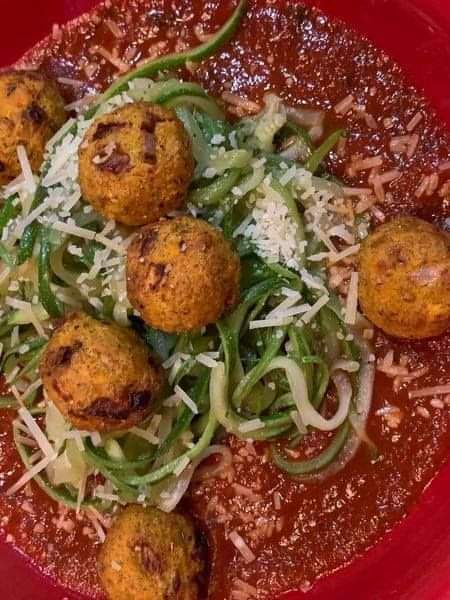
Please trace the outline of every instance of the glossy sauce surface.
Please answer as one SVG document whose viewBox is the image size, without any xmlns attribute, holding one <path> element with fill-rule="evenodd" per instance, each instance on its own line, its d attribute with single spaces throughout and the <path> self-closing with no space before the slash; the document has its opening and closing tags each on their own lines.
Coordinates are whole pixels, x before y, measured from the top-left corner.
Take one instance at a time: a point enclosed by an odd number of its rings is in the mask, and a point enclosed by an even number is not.
<svg viewBox="0 0 450 600">
<path fill-rule="evenodd" d="M 346 470 L 321 483 L 303 484 L 286 477 L 268 462 L 266 448 L 260 444 L 253 446 L 230 440 L 234 456 L 234 478 L 195 484 L 185 505 L 200 521 L 211 539 L 211 599 L 230 599 L 236 577 L 258 588 L 258 597 L 269 598 L 289 589 L 308 588 L 316 579 L 344 566 L 381 538 L 393 525 L 406 515 L 447 456 L 450 443 L 448 408 L 430 405 L 430 399 L 408 400 L 406 385 L 394 394 L 392 380 L 378 371 L 374 405 L 368 433 L 379 449 L 380 457 L 374 462 L 365 446 Z M 212 94 L 220 96 L 225 89 L 258 102 L 267 91 L 275 91 L 290 103 L 317 106 L 329 112 L 328 127 L 342 121 L 348 131 L 344 157 L 332 154 L 328 168 L 353 186 L 367 186 L 367 171 L 350 180 L 345 170 L 351 155 L 384 156 L 383 171 L 398 167 L 403 177 L 386 188 L 391 195 L 380 208 L 385 217 L 397 214 L 413 213 L 448 228 L 449 201 L 437 193 L 417 199 L 415 193 L 422 176 L 431 174 L 449 158 L 450 139 L 424 100 L 403 78 L 400 69 L 374 47 L 340 23 L 293 2 L 254 0 L 238 36 L 222 53 L 201 65 L 194 74 L 183 74 L 202 83 Z M 118 58 L 134 63 L 146 57 L 200 43 L 195 34 L 214 31 L 230 12 L 233 2 L 195 2 L 154 0 L 138 2 L 128 1 L 109 4 L 68 30 L 58 31 L 25 58 L 53 75 L 87 82 L 82 86 L 62 86 L 68 101 L 103 88 L 117 72 Z M 71 532 L 61 527 L 61 516 L 54 505 L 33 485 L 31 493 L 27 490 L 10 499 L 0 497 L 0 524 L 12 543 L 69 588 L 94 596 L 100 593 L 95 570 L 95 557 L 98 546 L 89 521 L 66 517 L 75 524 Z M 410 384 L 410 388 L 449 382 L 450 336 L 419 343 L 398 343 L 377 335 L 376 354 L 381 358 L 392 348 L 397 362 L 401 354 L 408 356 L 410 370 L 428 365 L 428 374 Z M 11 440 L 9 414 L 0 414 L 0 486 L 5 490 L 20 474 L 21 466 Z M 406 134 L 406 125 L 419 110 L 424 115 L 416 130 L 421 138 L 412 159 L 389 153 L 390 137 Z M 332 108 L 350 93 L 379 123 L 375 130 L 354 113 L 340 120 Z M 227 537 L 234 529 L 246 540 L 257 558 L 247 565 Z M 388 403 L 400 409 L 403 418 L 395 429 L 375 412 Z M 98 54 L 98 45 L 112 53 L 115 66 Z M 120 38 L 112 32 L 107 19 L 116 23 L 123 34 Z M 393 126 L 387 130 L 381 122 L 392 118 Z M 446 181 L 445 171 L 439 175 L 441 187 Z"/>
</svg>

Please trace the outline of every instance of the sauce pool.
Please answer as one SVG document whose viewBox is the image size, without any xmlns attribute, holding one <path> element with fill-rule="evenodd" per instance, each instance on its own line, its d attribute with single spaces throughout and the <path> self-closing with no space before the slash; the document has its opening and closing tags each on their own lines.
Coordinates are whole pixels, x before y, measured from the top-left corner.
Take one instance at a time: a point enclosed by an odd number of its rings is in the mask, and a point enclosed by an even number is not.
<svg viewBox="0 0 450 600">
<path fill-rule="evenodd" d="M 395 393 L 392 380 L 378 370 L 368 433 L 380 451 L 376 461 L 364 445 L 346 469 L 323 482 L 305 484 L 287 477 L 269 462 L 265 444 L 246 444 L 231 437 L 228 441 L 233 453 L 233 476 L 194 483 L 184 505 L 198 520 L 210 538 L 211 571 L 210 600 L 228 600 L 245 583 L 257 589 L 257 598 L 271 598 L 289 589 L 308 589 L 316 580 L 349 563 L 382 538 L 410 510 L 446 458 L 450 447 L 448 404 L 423 399 L 409 400 L 405 384 Z M 386 195 L 375 216 L 379 221 L 397 214 L 415 214 L 445 228 L 450 203 L 443 189 L 448 175 L 439 171 L 439 186 L 429 195 L 415 195 L 423 177 L 438 172 L 439 165 L 449 160 L 450 138 L 424 99 L 403 77 L 400 69 L 378 49 L 340 23 L 295 2 L 253 0 L 237 37 L 219 54 L 184 76 L 197 81 L 218 98 L 225 90 L 259 103 L 267 91 L 278 93 L 289 103 L 318 107 L 327 111 L 327 126 L 344 125 L 348 135 L 343 153 L 332 152 L 328 170 L 354 187 L 367 187 L 368 170 L 350 178 L 346 170 L 353 156 L 383 156 L 383 172 L 398 168 L 402 176 L 385 187 Z M 66 78 L 62 90 L 69 102 L 102 89 L 119 71 L 145 58 L 191 47 L 225 20 L 235 3 L 216 0 L 207 1 L 130 0 L 126 2 L 109 2 L 73 25 L 62 28 L 27 54 L 22 64 L 33 63 L 55 78 Z M 67 588 L 95 598 L 102 596 L 94 565 L 99 543 L 90 519 L 62 512 L 33 483 L 12 498 L 0 496 L 0 527 L 6 539 Z M 382 358 L 392 349 L 396 361 L 407 356 L 409 370 L 428 367 L 427 374 L 410 384 L 410 389 L 447 383 L 450 370 L 450 334 L 427 342 L 403 343 L 376 334 L 376 356 Z M 0 489 L 5 491 L 23 471 L 11 438 L 12 413 L 0 413 Z M 390 152 L 391 137 L 407 134 L 406 125 L 418 114 L 422 115 L 414 131 L 420 138 L 412 157 Z M 354 111 L 340 118 L 332 108 L 351 94 L 377 124 Z M 256 560 L 246 563 L 228 537 L 236 531 L 251 548 Z M 389 406 L 396 408 L 397 422 L 376 412 Z"/>
</svg>

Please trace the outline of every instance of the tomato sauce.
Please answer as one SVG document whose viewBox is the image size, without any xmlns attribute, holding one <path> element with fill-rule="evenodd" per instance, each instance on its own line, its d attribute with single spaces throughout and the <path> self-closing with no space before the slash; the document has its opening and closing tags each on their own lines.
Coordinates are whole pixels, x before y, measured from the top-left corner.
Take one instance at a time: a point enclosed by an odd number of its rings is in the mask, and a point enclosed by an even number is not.
<svg viewBox="0 0 450 600">
<path fill-rule="evenodd" d="M 289 589 L 308 589 L 316 580 L 348 564 L 383 537 L 398 522 L 406 516 L 447 457 L 450 446 L 450 423 L 447 403 L 425 399 L 409 400 L 405 384 L 395 393 L 392 380 L 378 370 L 373 409 L 367 432 L 380 451 L 376 460 L 364 445 L 346 469 L 321 483 L 303 483 L 287 477 L 270 463 L 264 444 L 250 445 L 229 438 L 234 457 L 234 478 L 216 479 L 194 484 L 185 505 L 198 519 L 210 538 L 211 574 L 210 599 L 230 599 L 238 579 L 258 588 L 258 598 L 270 598 Z M 450 138 L 426 101 L 404 78 L 398 66 L 365 39 L 316 10 L 280 0 L 253 0 L 243 26 L 231 44 L 192 73 L 184 73 L 218 97 L 226 90 L 258 102 L 267 91 L 274 91 L 291 103 L 319 107 L 329 112 L 328 127 L 342 122 L 348 132 L 344 156 L 332 152 L 328 169 L 352 186 L 367 186 L 368 170 L 350 179 L 345 169 L 352 155 L 383 156 L 383 170 L 400 169 L 402 176 L 385 188 L 389 193 L 376 216 L 380 220 L 398 214 L 416 214 L 449 230 L 449 197 L 439 192 L 446 181 L 446 172 L 439 172 L 439 187 L 429 195 L 415 196 L 422 177 L 437 172 L 439 165 L 449 160 Z M 226 1 L 117 0 L 58 31 L 27 54 L 23 63 L 37 65 L 52 76 L 78 80 L 85 83 L 62 86 L 68 102 L 100 90 L 116 75 L 123 59 L 132 66 L 144 58 L 190 47 L 224 21 L 235 3 Z M 99 547 L 88 521 L 69 515 L 74 527 L 56 528 L 61 517 L 56 506 L 34 484 L 12 498 L 0 497 L 0 524 L 6 539 L 67 588 L 94 597 L 101 595 L 95 569 L 95 557 Z M 450 333 L 438 339 L 414 343 L 397 342 L 377 333 L 374 352 L 380 358 L 393 348 L 396 362 L 404 354 L 411 370 L 427 366 L 429 373 L 410 384 L 410 388 L 448 383 L 450 370 Z M 0 416 L 0 489 L 5 490 L 23 470 L 10 437 L 11 414 L 3 412 Z M 405 134 L 407 125 L 420 110 L 422 117 L 414 131 L 420 135 L 414 156 L 395 155 L 388 149 L 392 136 Z M 354 112 L 340 119 L 332 108 L 349 94 L 377 121 L 376 129 Z M 247 564 L 227 536 L 234 530 L 246 540 L 256 558 Z M 388 404 L 398 407 L 399 422 L 393 424 L 376 412 Z"/>
</svg>

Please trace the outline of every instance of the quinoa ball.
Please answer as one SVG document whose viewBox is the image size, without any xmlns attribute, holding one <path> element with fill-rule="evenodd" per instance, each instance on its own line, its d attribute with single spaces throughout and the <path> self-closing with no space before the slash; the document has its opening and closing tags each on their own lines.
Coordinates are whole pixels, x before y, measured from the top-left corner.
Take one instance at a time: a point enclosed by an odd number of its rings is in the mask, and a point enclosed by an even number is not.
<svg viewBox="0 0 450 600">
<path fill-rule="evenodd" d="M 215 322 L 234 306 L 239 297 L 240 261 L 229 243 L 219 231 L 206 222 L 189 217 L 179 217 L 172 220 L 164 220 L 143 228 L 135 237 L 129 247 L 127 259 L 127 287 L 129 300 L 146 323 L 157 329 L 171 333 L 194 331 Z"/>
<path fill-rule="evenodd" d="M 397 218 L 375 230 L 362 244 L 359 260 L 360 283 L 359 288 L 360 305 L 365 316 L 386 333 L 395 337 L 417 339 L 440 335 L 450 326 L 450 234 L 438 230 L 430 224 L 420 219 L 411 217 Z"/>
<path fill-rule="evenodd" d="M 17 146 L 24 146 L 33 172 L 37 172 L 42 164 L 46 144 L 67 119 L 63 100 L 55 83 L 36 71 L 22 71 L 8 70 L 0 73 L 0 185 L 4 185 L 22 173 L 17 154 Z"/>
<path fill-rule="evenodd" d="M 143 421 L 149 414 L 162 386 L 161 373 L 152 360 L 148 348 L 133 331 L 114 324 L 99 321 L 83 313 L 73 313 L 53 335 L 46 348 L 40 366 L 40 373 L 47 396 L 71 424 L 77 428 L 92 431 L 108 432 L 128 429 Z"/>
<path fill-rule="evenodd" d="M 83 198 L 104 216 L 129 226 L 138 226 L 150 223 L 181 207 L 184 203 L 194 170 L 194 161 L 191 150 L 190 140 L 182 124 L 173 111 L 154 104 L 140 102 L 126 105 L 96 119 L 87 132 L 79 151 L 79 177 Z"/>
<path fill-rule="evenodd" d="M 203 569 L 203 563 L 199 546 L 192 523 L 185 517 L 174 513 L 168 514 L 156 509 L 129 504 L 120 514 L 108 532 L 104 543 L 100 551 L 98 569 L 101 582 L 109 600 L 195 600 L 199 599 L 198 579 Z"/>
</svg>

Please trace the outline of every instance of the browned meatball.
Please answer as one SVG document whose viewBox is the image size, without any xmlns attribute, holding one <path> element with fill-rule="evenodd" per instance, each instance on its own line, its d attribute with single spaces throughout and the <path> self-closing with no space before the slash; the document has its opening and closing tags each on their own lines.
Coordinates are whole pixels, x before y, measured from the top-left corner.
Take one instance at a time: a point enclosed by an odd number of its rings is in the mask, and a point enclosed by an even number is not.
<svg viewBox="0 0 450 600">
<path fill-rule="evenodd" d="M 193 331 L 216 321 L 235 304 L 239 296 L 240 266 L 239 258 L 219 231 L 204 221 L 188 217 L 181 217 L 171 220 L 165 220 L 142 229 L 129 246 L 127 264 L 127 286 L 129 300 L 149 325 L 166 332 L 176 332 Z"/>
<path fill-rule="evenodd" d="M 151 223 L 183 205 L 194 170 L 190 141 L 184 127 L 173 111 L 157 105 L 141 102 L 126 105 L 95 120 L 87 132 L 79 152 L 79 176 L 83 196 L 96 210 L 106 217 L 130 226 L 136 226 Z"/>
<path fill-rule="evenodd" d="M 373 323 L 390 335 L 401 338 L 424 338 L 441 334 L 450 326 L 450 235 L 435 228 L 430 224 L 417 218 L 405 217 L 396 219 L 380 227 L 364 241 L 360 254 L 360 282 L 359 297 L 362 311 Z"/>
<path fill-rule="evenodd" d="M 40 371 L 46 393 L 69 422 L 79 429 L 105 432 L 127 429 L 143 421 L 151 412 L 153 401 L 158 395 L 162 384 L 160 371 L 152 362 L 148 349 L 133 331 L 94 319 L 86 314 L 73 313 L 53 335 L 43 355 Z"/>
<path fill-rule="evenodd" d="M 109 600 L 197 600 L 199 596 L 197 580 L 203 568 L 193 526 L 189 520 L 181 515 L 164 513 L 156 509 L 129 505 L 119 516 L 107 534 L 106 540 L 101 549 L 99 557 L 99 573 L 102 584 Z"/>
<path fill-rule="evenodd" d="M 21 145 L 25 147 L 33 172 L 37 172 L 42 164 L 46 143 L 64 123 L 67 117 L 64 107 L 64 102 L 55 84 L 36 71 L 18 71 L 11 70 L 0 73 L 0 185 L 4 185 L 20 174 L 21 170 L 17 154 L 17 147 Z"/>
</svg>

